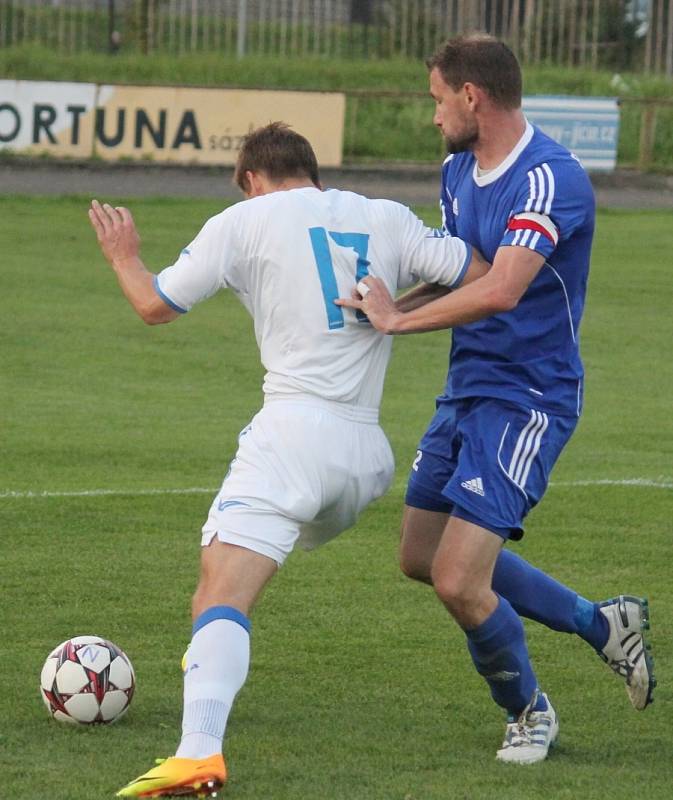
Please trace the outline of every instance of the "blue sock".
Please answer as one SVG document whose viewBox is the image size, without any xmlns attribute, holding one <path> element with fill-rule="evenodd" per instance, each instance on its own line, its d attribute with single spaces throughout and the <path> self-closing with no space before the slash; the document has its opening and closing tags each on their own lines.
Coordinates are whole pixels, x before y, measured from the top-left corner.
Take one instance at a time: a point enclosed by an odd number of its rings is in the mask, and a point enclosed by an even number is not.
<svg viewBox="0 0 673 800">
<path fill-rule="evenodd" d="M 588 600 L 578 595 L 576 604 L 575 617 L 578 634 L 593 647 L 599 652 L 603 649 L 609 638 L 609 624 L 607 618 L 599 611 L 599 605 Z"/>
<path fill-rule="evenodd" d="M 597 650 L 602 650 L 609 638 L 609 628 L 607 620 L 600 612 L 597 604 L 590 602 L 509 550 L 503 548 L 498 557 L 494 571 L 492 585 L 494 591 L 507 599 L 519 616 L 531 619 L 557 631 L 577 634 Z"/>
<path fill-rule="evenodd" d="M 488 619 L 475 629 L 465 631 L 470 654 L 477 670 L 486 680 L 489 685 L 493 699 L 511 714 L 518 716 L 530 702 L 537 687 L 537 682 L 528 655 L 523 625 L 520 618 L 505 598 L 499 597 L 498 606 Z"/>
<path fill-rule="evenodd" d="M 498 557 L 494 571 L 492 585 L 493 590 L 509 602 L 518 615 L 538 622 L 554 630 L 569 633 L 579 633 L 576 616 L 577 594 L 545 573 L 530 564 L 509 550 L 503 548 Z"/>
</svg>

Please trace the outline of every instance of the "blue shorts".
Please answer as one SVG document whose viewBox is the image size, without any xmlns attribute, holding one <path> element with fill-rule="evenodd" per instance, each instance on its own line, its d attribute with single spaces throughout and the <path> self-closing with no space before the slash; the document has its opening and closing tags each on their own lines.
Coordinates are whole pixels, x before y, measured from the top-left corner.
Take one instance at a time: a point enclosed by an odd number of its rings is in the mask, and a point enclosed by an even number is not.
<svg viewBox="0 0 673 800">
<path fill-rule="evenodd" d="M 407 505 L 423 509 L 448 513 L 475 523 L 507 539 L 520 539 L 523 535 L 523 519 L 544 495 L 552 468 L 577 425 L 577 418 L 558 416 L 491 398 L 470 398 L 450 401 L 438 401 L 436 413 L 420 443 L 411 471 L 405 501 Z"/>
</svg>

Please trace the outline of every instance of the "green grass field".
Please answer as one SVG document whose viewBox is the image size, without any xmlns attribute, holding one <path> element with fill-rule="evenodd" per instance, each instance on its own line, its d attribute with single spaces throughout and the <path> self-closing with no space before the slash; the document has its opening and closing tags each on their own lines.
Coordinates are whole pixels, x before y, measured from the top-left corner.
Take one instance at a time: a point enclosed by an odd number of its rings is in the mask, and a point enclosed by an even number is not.
<svg viewBox="0 0 673 800">
<path fill-rule="evenodd" d="M 580 640 L 528 625 L 530 649 L 542 684 L 550 693 L 562 719 L 559 749 L 546 763 L 526 769 L 495 764 L 494 753 L 503 733 L 503 719 L 469 662 L 462 636 L 427 589 L 402 578 L 396 566 L 398 527 L 407 468 L 444 379 L 449 333 L 397 340 L 384 398 L 383 422 L 396 452 L 399 473 L 390 493 L 366 512 L 357 527 L 314 554 L 294 553 L 253 613 L 253 655 L 250 676 L 232 715 L 225 747 L 231 778 L 222 796 L 250 800 L 590 800 L 670 797 L 673 784 L 671 534 L 672 486 L 670 253 L 673 248 L 673 212 L 600 213 L 590 292 L 581 338 L 588 375 L 585 417 L 557 468 L 545 501 L 531 515 L 520 553 L 593 599 L 626 591 L 650 596 L 658 683 L 655 704 L 641 715 L 631 709 L 621 683 Z M 0 797 L 101 800 L 176 747 L 181 713 L 180 657 L 190 636 L 189 601 L 196 579 L 200 525 L 234 451 L 237 433 L 261 403 L 261 374 L 250 321 L 231 295 L 221 294 L 169 327 L 145 328 L 124 301 L 88 227 L 85 198 L 4 198 L 0 226 L 3 261 L 3 319 L 0 348 L 2 397 L 0 499 L 2 623 L 0 646 Z M 137 670 L 138 690 L 129 713 L 117 726 L 74 729 L 49 720 L 37 688 L 45 655 L 62 639 L 95 632 L 125 648 Z M 156 269 L 170 262 L 217 206 L 213 201 L 133 200 L 147 263 Z M 433 223 L 435 209 L 419 210 Z M 635 478 L 643 485 L 617 484 Z"/>
</svg>

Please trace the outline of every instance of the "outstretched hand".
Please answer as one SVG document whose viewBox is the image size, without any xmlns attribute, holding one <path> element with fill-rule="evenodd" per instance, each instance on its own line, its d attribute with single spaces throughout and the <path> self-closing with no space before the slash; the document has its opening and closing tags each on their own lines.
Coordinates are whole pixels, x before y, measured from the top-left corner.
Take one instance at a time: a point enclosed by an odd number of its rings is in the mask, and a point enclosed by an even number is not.
<svg viewBox="0 0 673 800">
<path fill-rule="evenodd" d="M 101 205 L 98 201 L 93 199 L 88 213 L 91 224 L 96 233 L 99 245 L 105 257 L 113 266 L 130 259 L 138 258 L 140 249 L 140 238 L 137 231 L 130 211 L 123 207 L 113 207 L 108 204 Z"/>
<path fill-rule="evenodd" d="M 336 305 L 362 311 L 368 318 L 371 324 L 379 331 L 386 334 L 394 332 L 394 323 L 400 313 L 397 309 L 393 298 L 382 280 L 372 275 L 368 275 L 358 283 L 350 298 L 339 298 L 334 301 Z"/>
</svg>

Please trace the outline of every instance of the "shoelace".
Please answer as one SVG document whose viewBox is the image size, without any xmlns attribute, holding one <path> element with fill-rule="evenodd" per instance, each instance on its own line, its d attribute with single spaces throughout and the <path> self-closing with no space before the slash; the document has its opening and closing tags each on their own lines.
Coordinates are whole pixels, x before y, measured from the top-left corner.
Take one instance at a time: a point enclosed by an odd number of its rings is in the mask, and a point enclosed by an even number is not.
<svg viewBox="0 0 673 800">
<path fill-rule="evenodd" d="M 533 729 L 520 719 L 515 722 L 508 724 L 505 738 L 509 746 L 516 747 L 533 743 L 532 740 Z"/>
<path fill-rule="evenodd" d="M 517 747 L 538 744 L 532 740 L 541 735 L 545 735 L 544 731 L 538 730 L 538 725 L 544 721 L 540 718 L 544 712 L 539 712 L 531 711 L 531 707 L 536 704 L 538 697 L 537 691 L 530 703 L 522 712 L 518 718 L 507 724 L 505 739 L 508 746 Z"/>
</svg>

